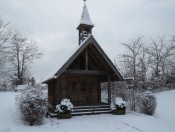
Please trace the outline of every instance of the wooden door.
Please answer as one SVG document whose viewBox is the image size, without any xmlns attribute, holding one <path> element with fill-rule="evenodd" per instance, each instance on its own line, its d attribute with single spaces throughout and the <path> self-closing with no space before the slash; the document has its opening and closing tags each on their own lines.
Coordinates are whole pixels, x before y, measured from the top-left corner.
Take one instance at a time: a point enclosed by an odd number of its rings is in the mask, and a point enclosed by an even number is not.
<svg viewBox="0 0 175 132">
<path fill-rule="evenodd" d="M 73 79 L 70 87 L 70 98 L 73 104 L 76 105 L 87 105 L 88 103 L 88 99 L 89 101 L 88 96 L 88 84 L 86 80 L 84 79 Z"/>
<path fill-rule="evenodd" d="M 78 96 L 78 84 L 77 80 L 72 80 L 70 87 L 70 97 L 71 101 L 73 104 L 74 105 L 78 105 L 79 103 L 78 99 L 79 101 Z"/>
<path fill-rule="evenodd" d="M 87 105 L 88 103 L 88 85 L 86 81 L 83 81 L 79 82 L 79 93 L 78 91 L 79 97 L 79 105 Z"/>
</svg>

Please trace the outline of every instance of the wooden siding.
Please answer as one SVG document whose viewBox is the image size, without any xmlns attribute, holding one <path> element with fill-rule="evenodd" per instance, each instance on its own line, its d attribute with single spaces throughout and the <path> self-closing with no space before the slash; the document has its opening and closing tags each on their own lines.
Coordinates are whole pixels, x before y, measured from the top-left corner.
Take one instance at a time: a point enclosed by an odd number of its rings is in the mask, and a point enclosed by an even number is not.
<svg viewBox="0 0 175 132">
<path fill-rule="evenodd" d="M 110 92 L 111 87 L 110 82 L 113 81 L 121 80 L 123 79 L 119 72 L 95 40 L 92 35 L 90 38 L 86 40 L 86 41 L 68 60 L 57 72 L 54 76 L 57 76 L 56 80 L 54 77 L 45 81 L 44 83 L 47 83 L 49 88 L 49 96 L 48 94 L 49 103 L 53 105 L 60 103 L 61 100 L 65 98 L 71 99 L 74 105 L 91 105 L 101 103 L 101 82 L 108 82 L 108 94 L 109 98 L 108 102 L 110 103 L 111 90 Z M 73 89 L 73 82 L 75 82 L 76 87 L 74 91 Z"/>
<path fill-rule="evenodd" d="M 49 104 L 53 105 L 53 96 L 49 95 L 48 94 L 48 98 Z"/>
<path fill-rule="evenodd" d="M 53 80 L 49 82 L 48 85 L 48 100 L 49 104 L 54 105 L 55 105 L 55 98 L 54 100 L 55 96 L 55 80 Z"/>
<path fill-rule="evenodd" d="M 100 92 L 99 93 L 100 87 L 100 82 L 97 76 L 93 75 L 81 75 L 67 74 L 63 74 L 56 80 L 57 84 L 55 90 L 55 101 L 51 100 L 53 99 L 50 95 L 49 98 L 49 102 L 53 104 L 53 102 L 60 102 L 62 99 L 67 98 L 71 99 L 74 105 L 96 104 L 100 103 L 100 101 L 101 101 L 99 96 Z M 82 82 L 87 84 L 86 89 L 86 91 L 81 91 L 80 86 Z M 72 91 L 72 82 L 77 82 L 77 91 Z"/>
</svg>

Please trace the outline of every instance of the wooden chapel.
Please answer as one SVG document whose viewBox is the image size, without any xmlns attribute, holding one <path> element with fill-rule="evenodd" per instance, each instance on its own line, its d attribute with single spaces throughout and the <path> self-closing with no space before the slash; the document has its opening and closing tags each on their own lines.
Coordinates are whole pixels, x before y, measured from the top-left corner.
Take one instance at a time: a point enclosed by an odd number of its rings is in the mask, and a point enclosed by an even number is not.
<svg viewBox="0 0 175 132">
<path fill-rule="evenodd" d="M 107 82 L 108 86 L 108 104 L 112 103 L 111 102 L 111 81 L 119 81 L 124 80 L 120 73 L 111 61 L 97 42 L 92 34 L 92 29 L 94 25 L 91 21 L 86 4 L 85 2 L 80 22 L 77 28 L 79 37 L 78 47 L 72 52 L 68 58 L 65 58 L 65 62 L 60 66 L 53 76 L 43 82 L 48 85 L 48 96 L 49 104 L 55 105 L 63 99 L 66 98 L 70 99 L 74 106 L 92 105 L 97 105 L 102 103 L 101 98 L 101 83 Z M 55 60 L 58 61 L 60 60 Z"/>
</svg>

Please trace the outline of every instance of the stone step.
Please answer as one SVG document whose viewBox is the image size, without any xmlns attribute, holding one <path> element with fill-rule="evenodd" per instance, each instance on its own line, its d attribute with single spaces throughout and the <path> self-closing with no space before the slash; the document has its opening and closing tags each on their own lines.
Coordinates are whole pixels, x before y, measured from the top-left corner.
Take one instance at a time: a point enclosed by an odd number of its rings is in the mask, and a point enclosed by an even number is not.
<svg viewBox="0 0 175 132">
<path fill-rule="evenodd" d="M 85 115 L 98 114 L 107 113 L 111 113 L 111 109 L 109 105 L 94 105 L 96 106 L 92 105 L 94 106 L 78 106 L 74 107 L 73 112 L 71 113 L 73 116 L 80 115 Z"/>
<path fill-rule="evenodd" d="M 111 113 L 111 110 L 110 105 L 94 105 L 92 106 L 76 106 L 74 107 L 72 112 L 71 115 L 74 116 L 86 115 L 99 114 Z M 58 117 L 58 114 L 56 113 L 52 113 L 48 112 L 46 116 L 49 117 Z"/>
<path fill-rule="evenodd" d="M 100 110 L 108 110 L 112 108 L 108 107 L 104 107 L 106 108 L 99 107 L 101 108 L 87 108 L 81 109 L 83 108 L 79 109 L 73 109 L 74 112 L 83 111 L 87 111 Z"/>
<path fill-rule="evenodd" d="M 93 114 L 100 114 L 109 113 L 113 112 L 110 110 L 106 110 L 108 111 L 94 111 Z"/>
<path fill-rule="evenodd" d="M 109 108 L 111 106 L 109 105 L 95 105 L 91 106 L 74 106 L 74 109 L 82 109 L 95 108 Z"/>
<path fill-rule="evenodd" d="M 72 112 L 71 114 L 72 116 L 85 115 L 92 115 L 93 114 L 92 111 L 87 111 L 89 112 Z"/>
</svg>

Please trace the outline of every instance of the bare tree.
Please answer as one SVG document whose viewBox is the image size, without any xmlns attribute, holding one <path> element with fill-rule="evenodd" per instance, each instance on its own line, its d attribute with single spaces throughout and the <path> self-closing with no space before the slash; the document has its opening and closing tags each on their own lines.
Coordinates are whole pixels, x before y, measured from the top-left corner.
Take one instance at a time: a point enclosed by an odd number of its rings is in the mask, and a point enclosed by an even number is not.
<svg viewBox="0 0 175 132">
<path fill-rule="evenodd" d="M 128 50 L 124 53 L 120 55 L 121 61 L 123 63 L 122 67 L 124 67 L 125 73 L 124 77 L 133 77 L 134 79 L 134 87 L 137 88 L 138 88 L 138 83 L 140 79 L 145 80 L 146 76 L 146 69 L 147 71 L 146 62 L 146 58 L 144 47 L 143 38 L 142 36 L 138 36 L 138 37 L 132 40 L 128 43 L 122 43 L 127 49 Z"/>
<path fill-rule="evenodd" d="M 10 45 L 9 56 L 10 63 L 12 64 L 12 69 L 16 77 L 16 85 L 24 84 L 26 77 L 27 74 L 30 67 L 30 64 L 35 60 L 33 59 L 37 59 L 41 57 L 42 53 L 38 51 L 38 46 L 37 48 L 36 42 L 31 39 L 26 38 L 19 34 L 20 33 L 15 33 L 13 36 L 11 41 L 12 41 Z"/>
<path fill-rule="evenodd" d="M 144 82 L 146 80 L 147 64 L 147 59 L 144 46 L 143 37 L 141 36 L 139 36 L 134 39 L 130 40 L 130 42 L 128 43 L 121 43 L 126 47 L 127 51 L 126 52 L 120 55 L 120 64 L 122 64 L 120 67 L 121 70 L 121 67 L 124 75 L 124 77 L 134 77 L 132 90 L 126 90 L 129 91 L 131 96 L 129 100 L 130 100 L 131 109 L 134 110 L 135 110 L 135 97 L 136 91 L 137 93 L 140 87 L 141 89 L 140 82 Z"/>
<path fill-rule="evenodd" d="M 11 32 L 9 27 L 9 23 L 4 23 L 2 19 L 0 17 L 0 51 L 2 51 L 2 47 L 3 48 L 7 47 L 5 45 L 9 40 L 11 36 L 12 32 Z"/>
<path fill-rule="evenodd" d="M 171 46 L 170 47 L 173 53 L 172 57 L 168 60 L 170 60 L 168 69 L 170 72 L 169 77 L 168 75 L 167 81 L 169 88 L 175 88 L 175 36 L 172 36 L 171 41 Z"/>
<path fill-rule="evenodd" d="M 120 55 L 119 60 L 120 58 L 120 62 L 117 66 L 123 74 L 124 78 L 133 77 L 134 79 L 131 85 L 126 83 L 120 83 L 120 85 L 116 83 L 114 86 L 114 90 L 118 91 L 112 93 L 116 93 L 121 96 L 123 94 L 124 96 L 130 104 L 132 110 L 135 110 L 136 93 L 139 93 L 144 91 L 153 86 L 152 88 L 157 88 L 161 89 L 162 87 L 166 85 L 168 79 L 172 81 L 174 79 L 175 79 L 174 75 L 175 71 L 175 37 L 171 37 L 173 38 L 169 42 L 165 36 L 160 36 L 153 38 L 150 39 L 150 43 L 148 43 L 148 40 L 144 39 L 140 36 L 136 38 L 131 40 L 127 43 L 122 43 L 126 48 L 127 49 L 124 53 Z M 122 87 L 125 91 L 119 90 L 121 89 L 117 87 Z M 148 46 L 146 47 L 145 45 L 147 42 Z"/>
<path fill-rule="evenodd" d="M 161 86 L 165 86 L 166 74 L 168 74 L 170 68 L 169 67 L 172 63 L 172 61 L 174 53 L 170 45 L 170 43 L 171 42 L 167 41 L 165 36 L 159 36 L 156 38 L 151 38 L 151 41 L 149 45 L 150 45 L 147 49 L 147 53 L 149 54 L 150 58 L 150 65 L 153 72 L 152 73 L 152 81 L 155 82 L 154 85 L 155 88 L 157 88 Z"/>
<path fill-rule="evenodd" d="M 5 65 L 7 53 L 8 46 L 10 39 L 12 35 L 12 33 L 9 26 L 9 23 L 4 23 L 4 22 L 0 17 L 0 74 L 2 77 L 2 73 L 6 72 L 5 71 L 3 66 Z"/>
</svg>

